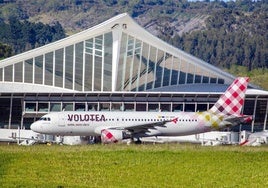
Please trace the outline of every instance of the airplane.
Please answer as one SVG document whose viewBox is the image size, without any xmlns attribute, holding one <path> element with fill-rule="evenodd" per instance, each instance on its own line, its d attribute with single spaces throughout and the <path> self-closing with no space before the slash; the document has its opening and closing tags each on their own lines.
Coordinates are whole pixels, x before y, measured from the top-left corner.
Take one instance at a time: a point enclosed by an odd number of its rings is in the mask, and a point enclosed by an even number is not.
<svg viewBox="0 0 268 188">
<path fill-rule="evenodd" d="M 43 134 L 63 136 L 100 136 L 102 143 L 115 143 L 127 139 L 140 144 L 140 137 L 159 136 L 180 136 L 196 134 L 222 129 L 231 126 L 250 121 L 252 117 L 241 114 L 242 107 L 244 103 L 246 89 L 249 81 L 249 77 L 237 77 L 225 92 L 209 110 L 201 112 L 129 112 L 121 111 L 123 112 L 79 111 L 70 111 L 54 112 L 46 114 L 37 121 L 31 124 L 31 130 Z"/>
</svg>

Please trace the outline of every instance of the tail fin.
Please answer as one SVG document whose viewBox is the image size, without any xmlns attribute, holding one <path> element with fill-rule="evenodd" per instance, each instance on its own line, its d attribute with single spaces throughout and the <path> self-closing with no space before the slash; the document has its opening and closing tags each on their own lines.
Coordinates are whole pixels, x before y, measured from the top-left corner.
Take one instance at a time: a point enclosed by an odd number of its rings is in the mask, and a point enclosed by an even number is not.
<svg viewBox="0 0 268 188">
<path fill-rule="evenodd" d="M 246 88 L 247 90 L 247 85 L 249 81 L 249 78 L 247 77 L 239 77 L 234 80 L 234 81 L 228 88 L 225 92 L 218 100 L 210 110 L 211 112 L 215 114 L 219 114 L 225 116 L 240 116 L 241 114 L 242 107 L 244 103 Z"/>
</svg>

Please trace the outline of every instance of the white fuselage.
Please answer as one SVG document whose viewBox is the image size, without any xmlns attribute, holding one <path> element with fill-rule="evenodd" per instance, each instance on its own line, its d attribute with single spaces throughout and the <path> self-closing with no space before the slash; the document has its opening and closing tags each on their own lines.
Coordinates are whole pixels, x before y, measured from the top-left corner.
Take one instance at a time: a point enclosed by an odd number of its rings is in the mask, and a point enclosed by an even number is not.
<svg viewBox="0 0 268 188">
<path fill-rule="evenodd" d="M 39 120 L 33 123 L 30 128 L 34 131 L 45 134 L 58 135 L 94 136 L 100 136 L 102 129 L 117 128 L 126 128 L 132 126 L 140 126 L 150 124 L 160 123 L 166 120 L 165 126 L 155 126 L 142 133 L 139 137 L 146 136 L 176 136 L 194 134 L 205 132 L 212 130 L 211 123 L 212 117 L 214 115 L 207 112 L 133 112 L 112 112 L 90 111 L 82 111 L 84 112 L 76 111 L 64 112 L 60 112 L 50 113 L 44 116 Z"/>
</svg>

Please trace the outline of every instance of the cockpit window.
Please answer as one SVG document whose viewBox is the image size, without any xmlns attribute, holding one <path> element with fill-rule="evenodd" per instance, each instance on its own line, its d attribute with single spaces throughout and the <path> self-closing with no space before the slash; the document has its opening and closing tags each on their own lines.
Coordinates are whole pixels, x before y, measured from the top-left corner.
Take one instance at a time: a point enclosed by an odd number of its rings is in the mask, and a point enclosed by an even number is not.
<svg viewBox="0 0 268 188">
<path fill-rule="evenodd" d="M 43 121 L 51 121 L 50 117 L 42 117 L 38 120 Z"/>
</svg>

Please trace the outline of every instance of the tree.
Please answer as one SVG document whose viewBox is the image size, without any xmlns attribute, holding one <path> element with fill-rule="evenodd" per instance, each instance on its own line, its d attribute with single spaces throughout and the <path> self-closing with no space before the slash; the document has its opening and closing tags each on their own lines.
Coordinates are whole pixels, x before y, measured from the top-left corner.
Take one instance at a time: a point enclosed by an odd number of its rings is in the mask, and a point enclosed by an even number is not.
<svg viewBox="0 0 268 188">
<path fill-rule="evenodd" d="M 12 56 L 12 50 L 11 46 L 4 44 L 0 43 L 0 59 L 2 59 Z"/>
<path fill-rule="evenodd" d="M 0 42 L 4 42 L 10 44 L 12 47 L 15 53 L 19 53 L 28 50 L 35 48 L 33 47 L 38 47 L 65 37 L 66 35 L 64 30 L 60 24 L 59 22 L 55 22 L 52 26 L 46 24 L 40 23 L 32 23 L 28 21 L 22 21 L 24 22 L 19 21 L 17 17 L 11 17 L 10 16 L 8 24 L 4 23 L 6 22 L 0 21 Z"/>
</svg>

